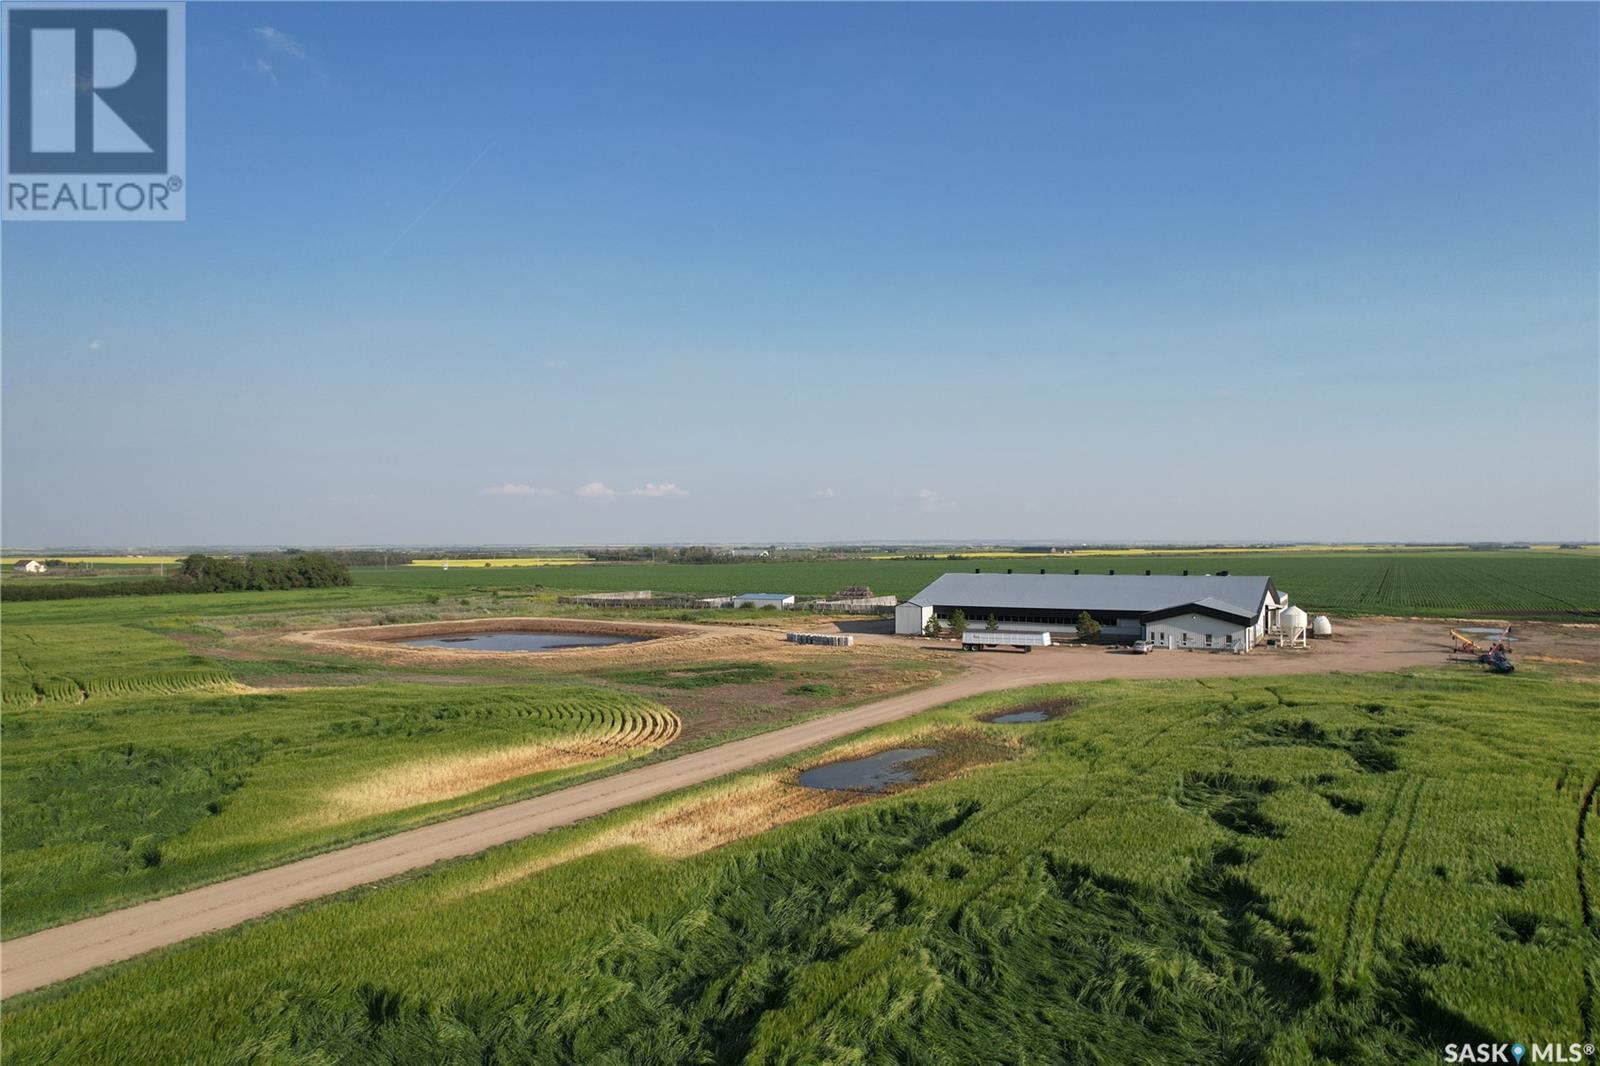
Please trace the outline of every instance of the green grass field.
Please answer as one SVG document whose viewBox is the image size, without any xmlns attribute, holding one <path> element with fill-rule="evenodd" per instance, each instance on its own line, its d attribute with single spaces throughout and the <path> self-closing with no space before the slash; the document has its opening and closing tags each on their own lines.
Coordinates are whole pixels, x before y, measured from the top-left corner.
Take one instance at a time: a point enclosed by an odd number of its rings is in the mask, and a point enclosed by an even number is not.
<svg viewBox="0 0 1600 1066">
<path fill-rule="evenodd" d="M 408 620 L 434 616 L 423 592 L 376 588 L 14 603 L 4 606 L 0 736 L 0 934 L 7 937 L 466 810 L 540 792 L 650 756 L 679 733 L 678 707 L 690 718 L 688 733 L 672 752 L 764 728 L 921 682 L 880 661 L 867 670 L 837 659 L 782 670 L 744 662 L 683 678 L 658 670 L 620 670 L 582 676 L 531 675 L 513 663 L 374 665 L 326 652 L 268 644 L 224 659 L 238 638 L 281 625 L 364 624 L 390 616 Z M 526 610 L 481 596 L 470 610 Z"/>
<path fill-rule="evenodd" d="M 629 846 L 515 874 L 643 815 L 635 809 L 132 962 L 8 1004 L 3 1028 L 8 1062 L 871 1062 L 916 1061 L 1355 1062 L 1438 1061 L 1446 1041 L 1594 1038 L 1600 954 L 1593 903 L 1600 885 L 1595 802 L 1600 736 L 1591 688 L 1552 672 L 1525 670 L 1510 678 L 1451 671 L 1247 681 L 1105 683 L 970 699 L 879 730 L 882 746 L 921 742 L 956 724 L 1026 741 L 1019 757 L 922 788 L 809 818 L 692 858 L 669 859 Z M 971 725 L 979 714 L 1045 696 L 1078 700 L 1068 716 L 1030 727 Z"/>
<path fill-rule="evenodd" d="M 640 697 L 590 686 L 524 684 L 515 686 L 370 685 L 300 691 L 94 698 L 78 707 L 7 708 L 4 724 L 4 804 L 0 806 L 0 901 L 5 936 L 216 879 L 482 804 L 539 791 L 576 774 L 593 772 L 648 751 L 677 730 L 670 712 Z"/>
<path fill-rule="evenodd" d="M 1119 573 L 1206 573 L 1225 568 L 1234 573 L 1269 574 L 1293 601 L 1310 609 L 1350 615 L 1486 616 L 1515 619 L 1586 620 L 1600 619 L 1600 553 L 1576 551 L 1512 551 L 1286 552 L 1260 554 L 1036 557 L 1032 559 L 785 561 L 727 563 L 710 565 L 632 564 L 520 568 L 498 567 L 443 571 L 423 568 L 356 570 L 358 586 L 411 591 L 539 587 L 576 592 L 647 589 L 666 594 L 717 594 L 764 591 L 826 596 L 848 585 L 866 584 L 878 593 L 909 597 L 944 572 L 982 567 L 986 571 L 1000 570 L 1102 573 L 1115 568 Z"/>
</svg>

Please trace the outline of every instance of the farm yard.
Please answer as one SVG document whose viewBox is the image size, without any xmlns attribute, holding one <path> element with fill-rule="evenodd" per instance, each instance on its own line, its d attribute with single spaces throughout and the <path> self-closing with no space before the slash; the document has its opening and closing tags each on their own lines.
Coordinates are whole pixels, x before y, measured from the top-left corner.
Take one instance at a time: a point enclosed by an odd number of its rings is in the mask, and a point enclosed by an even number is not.
<svg viewBox="0 0 1600 1066">
<path fill-rule="evenodd" d="M 1404 1061 L 1436 1058 L 1445 1041 L 1493 1040 L 1528 1032 L 1592 1041 L 1600 939 L 1588 906 L 1600 881 L 1594 798 L 1600 749 L 1590 671 L 1547 667 L 1505 679 L 1433 669 L 1402 674 L 1055 685 L 963 700 L 768 768 L 439 867 L 404 882 L 290 913 L 9 1002 L 3 1028 L 10 1061 L 473 1062 L 903 1060 L 936 1046 L 958 1059 L 1053 1060 L 1068 1046 L 1134 1061 Z M 794 784 L 799 770 L 844 754 L 911 746 L 969 753 L 944 772 L 879 796 L 813 795 Z M 1065 713 L 1030 726 L 984 724 L 999 712 L 1043 703 Z"/>
</svg>

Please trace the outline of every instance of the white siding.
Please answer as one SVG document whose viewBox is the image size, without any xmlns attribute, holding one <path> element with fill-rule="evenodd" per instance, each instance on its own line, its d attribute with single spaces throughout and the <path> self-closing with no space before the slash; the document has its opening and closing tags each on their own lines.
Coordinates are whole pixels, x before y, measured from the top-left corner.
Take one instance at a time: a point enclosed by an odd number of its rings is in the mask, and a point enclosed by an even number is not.
<svg viewBox="0 0 1600 1066">
<path fill-rule="evenodd" d="M 1244 642 L 1247 651 L 1254 643 L 1254 626 L 1245 626 L 1200 614 L 1186 614 L 1149 623 L 1146 627 L 1146 638 L 1165 648 L 1193 648 L 1219 650 L 1227 650 L 1237 641 Z"/>
<path fill-rule="evenodd" d="M 924 606 L 908 602 L 899 604 L 895 607 L 895 634 L 900 635 L 921 635 L 931 615 L 931 607 Z"/>
</svg>

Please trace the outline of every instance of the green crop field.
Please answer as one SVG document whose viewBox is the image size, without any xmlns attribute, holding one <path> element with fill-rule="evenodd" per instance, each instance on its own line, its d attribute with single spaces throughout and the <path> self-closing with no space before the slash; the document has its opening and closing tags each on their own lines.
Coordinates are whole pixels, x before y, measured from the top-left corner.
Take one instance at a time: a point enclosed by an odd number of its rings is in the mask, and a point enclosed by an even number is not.
<svg viewBox="0 0 1600 1066">
<path fill-rule="evenodd" d="M 1577 551 L 1411 551 L 1305 552 L 1127 556 L 1121 555 L 950 560 L 878 559 L 788 562 L 780 560 L 718 564 L 600 564 L 583 566 L 479 568 L 466 570 L 364 568 L 354 572 L 358 586 L 408 592 L 531 587 L 577 592 L 647 589 L 666 594 L 724 594 L 756 590 L 826 596 L 848 585 L 868 584 L 876 593 L 910 597 L 942 573 L 978 567 L 990 571 L 1071 573 L 1076 567 L 1086 573 L 1206 573 L 1225 568 L 1234 573 L 1267 574 L 1302 607 L 1339 614 L 1498 617 L 1511 619 L 1600 620 L 1600 553 Z"/>
<path fill-rule="evenodd" d="M 1016 757 L 916 789 L 820 814 L 683 859 L 626 846 L 585 854 L 582 843 L 645 816 L 668 816 L 685 800 L 673 797 L 211 938 L 10 1002 L 3 1021 L 8 1062 L 204 1062 L 577 1063 L 994 1061 L 1173 1062 L 1438 1061 L 1447 1041 L 1592 1040 L 1600 1006 L 1596 784 L 1600 766 L 1600 723 L 1590 687 L 1553 672 L 1525 670 L 1510 678 L 1450 671 L 1238 681 L 1112 682 L 997 695 L 957 703 L 878 730 L 879 745 L 932 744 L 955 728 L 1023 743 Z M 974 724 L 982 713 L 1048 698 L 1077 701 L 1064 718 L 1022 727 Z"/>
<path fill-rule="evenodd" d="M 0 836 L 0 929 L 8 936 L 479 805 L 541 790 L 578 773 L 597 771 L 659 746 L 676 732 L 677 717 L 648 698 L 597 686 L 554 682 L 457 686 L 384 683 L 262 691 L 237 681 L 289 668 L 341 681 L 364 680 L 348 666 L 249 660 L 234 665 L 193 652 L 174 637 L 244 610 L 244 625 L 268 624 L 279 614 L 353 609 L 374 598 L 370 590 L 336 589 L 13 604 L 4 607 Z"/>
<path fill-rule="evenodd" d="M 470 809 L 536 793 L 658 753 L 680 733 L 679 707 L 692 719 L 683 745 L 698 746 L 926 681 L 884 662 L 828 661 L 781 670 L 755 663 L 691 674 L 694 684 L 656 669 L 532 677 L 513 663 L 373 665 L 329 653 L 270 644 L 237 652 L 239 639 L 283 625 L 368 624 L 400 611 L 406 621 L 437 616 L 421 591 L 346 588 L 279 592 L 163 596 L 5 604 L 0 663 L 0 868 L 0 934 L 7 937 Z M 506 610 L 494 597 L 479 597 L 471 611 Z"/>
<path fill-rule="evenodd" d="M 371 685 L 301 691 L 93 697 L 80 708 L 46 705 L 26 710 L 8 707 L 4 718 L 4 803 L 0 807 L 0 902 L 5 936 L 157 895 L 494 801 L 541 790 L 576 773 L 589 773 L 659 746 L 677 731 L 675 715 L 640 697 L 589 686 L 547 684 L 507 686 Z"/>
</svg>

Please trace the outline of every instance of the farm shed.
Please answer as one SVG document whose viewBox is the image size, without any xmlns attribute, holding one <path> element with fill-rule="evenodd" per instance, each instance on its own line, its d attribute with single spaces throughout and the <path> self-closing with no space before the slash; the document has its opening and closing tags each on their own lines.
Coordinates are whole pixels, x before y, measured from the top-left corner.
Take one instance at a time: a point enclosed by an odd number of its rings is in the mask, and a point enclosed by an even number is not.
<svg viewBox="0 0 1600 1066">
<path fill-rule="evenodd" d="M 991 616 L 1007 630 L 1045 632 L 1058 636 L 1075 636 L 1078 616 L 1085 611 L 1100 624 L 1105 637 L 1127 640 L 1148 639 L 1163 647 L 1248 651 L 1271 629 L 1284 603 L 1269 577 L 1220 575 L 1188 576 L 946 573 L 896 609 L 896 634 L 920 634 L 930 616 L 946 620 L 958 609 L 972 626 L 981 626 Z"/>
<path fill-rule="evenodd" d="M 932 606 L 912 601 L 905 601 L 895 606 L 895 633 L 905 635 L 918 635 L 923 633 L 932 613 Z"/>
<path fill-rule="evenodd" d="M 763 593 L 745 593 L 733 597 L 733 607 L 753 606 L 759 608 L 786 608 L 793 607 L 795 603 L 795 596 L 791 594 Z"/>
<path fill-rule="evenodd" d="M 18 572 L 39 574 L 37 573 L 45 573 L 48 569 L 44 562 L 37 559 L 19 560 L 14 566 L 14 570 Z"/>
</svg>

